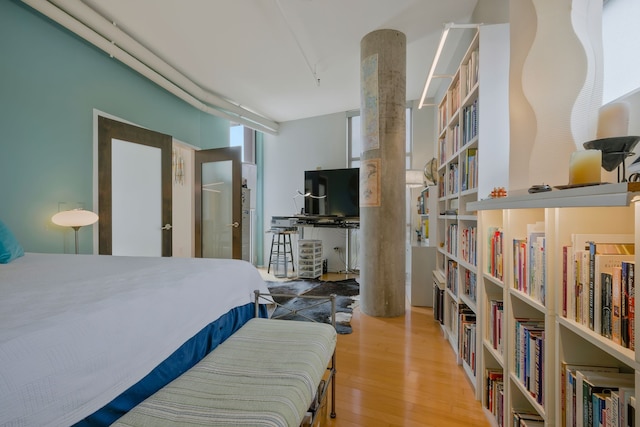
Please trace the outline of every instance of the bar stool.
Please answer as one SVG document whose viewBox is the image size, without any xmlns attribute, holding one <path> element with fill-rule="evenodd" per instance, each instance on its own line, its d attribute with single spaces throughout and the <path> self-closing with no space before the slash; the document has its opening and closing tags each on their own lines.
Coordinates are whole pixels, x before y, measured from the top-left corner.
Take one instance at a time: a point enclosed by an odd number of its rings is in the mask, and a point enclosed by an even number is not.
<svg viewBox="0 0 640 427">
<path fill-rule="evenodd" d="M 272 233 L 272 238 L 268 269 L 268 274 L 273 263 L 274 268 L 274 276 L 279 277 L 288 277 L 288 264 L 290 261 L 292 270 L 295 273 L 295 267 L 293 257 L 293 253 L 291 239 L 291 234 L 297 233 L 297 229 L 285 228 L 271 228 L 268 232 Z M 284 268 L 284 273 L 278 273 L 278 265 L 282 265 Z"/>
</svg>

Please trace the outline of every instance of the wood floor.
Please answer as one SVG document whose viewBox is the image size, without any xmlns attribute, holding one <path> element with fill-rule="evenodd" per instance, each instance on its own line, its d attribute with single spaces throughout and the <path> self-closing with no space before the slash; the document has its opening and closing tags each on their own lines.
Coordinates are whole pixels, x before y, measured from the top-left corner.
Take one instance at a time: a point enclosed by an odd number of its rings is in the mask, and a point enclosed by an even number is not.
<svg viewBox="0 0 640 427">
<path fill-rule="evenodd" d="M 430 308 L 408 307 L 405 316 L 394 318 L 377 318 L 368 316 L 356 309 L 352 318 L 353 334 L 338 335 L 337 356 L 336 407 L 337 417 L 328 421 L 327 426 L 343 427 L 362 426 L 372 427 L 451 426 L 490 426 L 479 402 L 475 400 L 471 386 L 461 367 L 456 364 L 452 349 L 444 339 Z"/>
</svg>

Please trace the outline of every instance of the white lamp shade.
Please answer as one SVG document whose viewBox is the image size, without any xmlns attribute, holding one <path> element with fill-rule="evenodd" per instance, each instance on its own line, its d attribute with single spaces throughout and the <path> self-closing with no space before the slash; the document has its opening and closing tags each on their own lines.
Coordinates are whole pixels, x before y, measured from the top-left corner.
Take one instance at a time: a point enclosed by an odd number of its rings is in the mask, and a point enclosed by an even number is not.
<svg viewBox="0 0 640 427">
<path fill-rule="evenodd" d="M 62 226 L 77 227 L 85 226 L 90 225 L 98 221 L 98 216 L 95 212 L 79 209 L 75 209 L 73 210 L 63 211 L 56 214 L 51 219 L 54 224 Z"/>
<path fill-rule="evenodd" d="M 419 187 L 424 186 L 424 172 L 421 170 L 406 170 L 406 185 L 410 187 Z"/>
</svg>

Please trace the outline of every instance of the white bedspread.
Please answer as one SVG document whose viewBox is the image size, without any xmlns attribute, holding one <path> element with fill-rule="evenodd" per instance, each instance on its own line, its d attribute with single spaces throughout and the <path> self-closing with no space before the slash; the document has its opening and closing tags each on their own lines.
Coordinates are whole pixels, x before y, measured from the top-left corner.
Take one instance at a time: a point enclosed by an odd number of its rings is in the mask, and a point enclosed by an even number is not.
<svg viewBox="0 0 640 427">
<path fill-rule="evenodd" d="M 233 260 L 42 254 L 29 253 L 9 264 L 0 266 L 0 425 L 33 426 L 68 426 L 95 412 L 138 381 L 205 326 L 233 308 L 253 301 L 253 289 L 268 292 L 259 272 L 247 262 Z"/>
</svg>

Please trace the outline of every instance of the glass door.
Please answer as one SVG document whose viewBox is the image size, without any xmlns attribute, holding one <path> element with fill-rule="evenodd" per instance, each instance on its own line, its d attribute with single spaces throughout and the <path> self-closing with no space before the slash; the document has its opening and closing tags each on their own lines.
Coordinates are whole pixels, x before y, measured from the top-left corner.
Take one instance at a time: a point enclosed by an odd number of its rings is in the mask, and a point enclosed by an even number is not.
<svg viewBox="0 0 640 427">
<path fill-rule="evenodd" d="M 99 254 L 127 256 L 172 256 L 172 197 L 171 174 L 172 139 L 171 136 L 99 116 L 98 121 L 98 197 L 99 231 L 98 238 Z"/>
<path fill-rule="evenodd" d="M 196 248 L 195 253 L 197 257 L 211 258 L 240 259 L 242 254 L 241 245 L 242 235 L 241 194 L 241 147 L 229 147 L 219 149 L 203 150 L 195 152 L 195 186 L 196 190 L 195 211 L 196 222 L 195 227 Z"/>
</svg>

